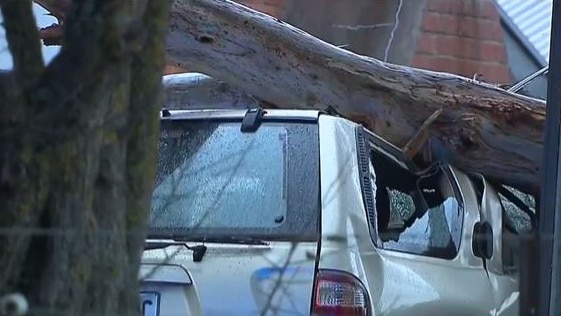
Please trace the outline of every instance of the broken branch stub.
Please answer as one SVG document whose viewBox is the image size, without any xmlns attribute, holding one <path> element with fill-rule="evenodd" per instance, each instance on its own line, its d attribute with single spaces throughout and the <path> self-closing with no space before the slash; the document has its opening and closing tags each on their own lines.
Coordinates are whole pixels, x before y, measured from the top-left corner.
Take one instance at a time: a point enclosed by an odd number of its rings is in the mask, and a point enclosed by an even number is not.
<svg viewBox="0 0 561 316">
<path fill-rule="evenodd" d="M 209 75 L 279 108 L 307 108 L 324 109 L 330 106 L 343 116 L 359 122 L 397 146 L 402 147 L 415 135 L 423 123 L 439 108 L 442 112 L 427 129 L 429 133 L 431 156 L 437 159 L 446 160 L 464 171 L 484 174 L 489 178 L 531 193 L 537 192 L 543 145 L 542 138 L 545 119 L 545 102 L 504 91 L 495 87 L 458 76 L 385 63 L 341 49 L 320 40 L 284 22 L 230 1 L 216 0 L 175 0 L 170 19 L 170 24 L 166 39 L 168 62 Z"/>
</svg>

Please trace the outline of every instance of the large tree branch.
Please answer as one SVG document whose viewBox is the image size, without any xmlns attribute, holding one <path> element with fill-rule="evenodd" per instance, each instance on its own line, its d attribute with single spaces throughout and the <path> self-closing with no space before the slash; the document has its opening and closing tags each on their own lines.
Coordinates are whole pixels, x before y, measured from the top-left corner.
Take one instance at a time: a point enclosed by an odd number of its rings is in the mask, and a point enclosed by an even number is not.
<svg viewBox="0 0 561 316">
<path fill-rule="evenodd" d="M 163 80 L 164 92 L 164 107 L 171 109 L 213 109 L 236 108 L 252 108 L 260 106 L 259 100 L 223 82 L 202 74 L 194 73 L 187 73 L 185 74 L 173 74 L 164 76 Z"/>
<path fill-rule="evenodd" d="M 57 19 L 58 23 L 41 29 L 39 30 L 39 34 L 43 42 L 46 46 L 55 45 L 63 45 L 63 36 L 65 20 L 68 12 L 72 4 L 73 0 L 34 0 L 36 3 L 48 11 L 53 16 Z"/>
<path fill-rule="evenodd" d="M 237 87 L 261 99 L 285 108 L 333 108 L 343 115 L 360 122 L 401 148 L 416 134 L 419 127 L 438 109 L 443 111 L 427 129 L 432 156 L 441 160 L 447 160 L 465 171 L 481 173 L 492 179 L 521 189 L 527 192 L 536 192 L 543 144 L 542 137 L 545 114 L 545 102 L 510 93 L 487 84 L 480 84 L 458 76 L 384 63 L 372 58 L 357 55 L 324 42 L 281 21 L 229 1 L 215 0 L 176 0 L 172 11 L 167 39 L 168 58 L 171 63 L 204 73 Z"/>
<path fill-rule="evenodd" d="M 41 89 L 36 90 L 32 97 L 33 103 L 36 111 L 31 125 L 41 127 L 46 133 L 45 141 L 59 142 L 64 135 L 71 136 L 75 133 L 90 130 L 92 126 L 83 128 L 91 123 L 91 119 L 99 109 L 95 108 L 84 108 L 83 104 L 96 103 L 105 95 L 96 89 L 104 89 L 112 84 L 102 84 L 108 80 L 120 80 L 118 76 L 112 76 L 113 71 L 117 73 L 121 62 L 129 58 L 131 52 L 124 49 L 134 39 L 127 39 L 127 35 L 134 26 L 125 19 L 134 6 L 130 1 L 82 1 L 74 3 L 70 10 L 65 28 L 65 43 L 56 57 L 52 60 L 39 81 Z"/>
<path fill-rule="evenodd" d="M 43 70 L 44 66 L 41 49 L 41 45 L 32 8 L 32 2 L 28 0 L 0 0 L 0 8 L 2 12 L 4 27 L 6 31 L 6 37 L 13 62 L 13 70 L 19 82 L 24 86 L 36 80 Z"/>
<path fill-rule="evenodd" d="M 324 42 L 279 20 L 229 1 L 215 0 L 175 0 L 166 41 L 168 63 L 210 75 L 258 99 L 283 108 L 331 108 L 349 118 L 362 123 L 396 145 L 402 147 L 406 145 L 410 152 L 416 152 L 424 145 L 433 158 L 450 162 L 464 171 L 482 173 L 491 179 L 535 194 L 538 189 L 538 178 L 543 146 L 542 138 L 545 115 L 545 102 L 506 92 L 493 86 L 479 83 L 457 76 L 384 63 L 372 58 L 357 55 Z M 422 129 L 421 137 L 414 137 L 423 123 L 438 110 L 443 111 L 432 123 Z M 174 97 L 172 107 L 185 106 L 174 103 L 186 99 Z"/>
</svg>

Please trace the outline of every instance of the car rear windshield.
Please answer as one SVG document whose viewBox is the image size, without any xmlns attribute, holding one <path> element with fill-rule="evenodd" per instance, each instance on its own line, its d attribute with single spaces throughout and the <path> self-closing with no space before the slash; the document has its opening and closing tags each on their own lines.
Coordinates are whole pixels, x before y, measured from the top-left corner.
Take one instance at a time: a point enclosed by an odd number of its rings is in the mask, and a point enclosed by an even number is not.
<svg viewBox="0 0 561 316">
<path fill-rule="evenodd" d="M 150 221 L 150 237 L 172 237 L 186 240 L 213 239 L 221 236 L 257 238 L 271 240 L 316 240 L 318 235 L 319 199 L 319 151 L 317 123 L 290 121 L 264 122 L 257 131 L 243 134 L 240 130 L 241 122 L 228 122 L 212 120 L 162 120 L 158 150 L 157 176 L 153 193 Z"/>
</svg>

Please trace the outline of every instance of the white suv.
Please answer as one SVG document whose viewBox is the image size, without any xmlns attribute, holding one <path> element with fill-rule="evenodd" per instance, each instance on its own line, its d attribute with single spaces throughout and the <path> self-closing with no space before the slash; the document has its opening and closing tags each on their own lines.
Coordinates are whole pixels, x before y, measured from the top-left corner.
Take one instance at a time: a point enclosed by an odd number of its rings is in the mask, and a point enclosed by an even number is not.
<svg viewBox="0 0 561 316">
<path fill-rule="evenodd" d="M 141 265 L 142 305 L 145 316 L 192 315 L 489 315 L 518 315 L 518 276 L 512 242 L 522 229 L 532 229 L 533 213 L 517 200 L 507 210 L 504 197 L 517 199 L 507 190 L 492 187 L 483 177 L 467 175 L 448 165 L 435 164 L 421 171 L 398 149 L 357 124 L 343 118 L 316 111 L 292 110 L 221 110 L 169 111 L 162 111 L 157 180 L 154 191 L 149 233 Z"/>
</svg>

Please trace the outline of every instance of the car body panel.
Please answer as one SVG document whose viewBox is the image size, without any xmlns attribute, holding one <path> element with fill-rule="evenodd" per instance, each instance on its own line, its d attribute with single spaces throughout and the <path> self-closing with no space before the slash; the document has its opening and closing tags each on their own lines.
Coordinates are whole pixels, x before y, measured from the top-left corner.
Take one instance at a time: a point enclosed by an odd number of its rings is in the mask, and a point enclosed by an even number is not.
<svg viewBox="0 0 561 316">
<path fill-rule="evenodd" d="M 141 271 L 142 291 L 160 293 L 160 309 L 159 316 L 200 315 L 278 315 L 309 315 L 315 271 L 315 257 L 317 250 L 317 243 L 311 242 L 300 243 L 280 242 L 272 242 L 267 245 L 238 245 L 205 243 L 208 248 L 201 262 L 193 262 L 192 252 L 184 246 L 174 245 L 166 248 L 144 251 Z"/>
<path fill-rule="evenodd" d="M 153 249 L 147 248 L 143 254 L 139 278 L 141 282 L 141 295 L 144 299 L 143 306 L 147 309 L 154 307 L 155 296 L 149 296 L 155 292 L 159 301 L 159 316 L 186 315 L 309 315 L 311 306 L 319 241 L 319 231 L 315 241 L 296 240 L 299 242 L 262 240 L 263 244 L 244 244 L 243 240 L 233 240 L 229 242 L 184 242 L 173 240 L 149 240 L 149 244 L 160 245 Z M 161 120 L 202 120 L 237 121 L 241 123 L 246 111 L 242 110 L 171 110 L 161 113 Z M 263 120 L 280 120 L 317 121 L 319 111 L 267 110 L 263 116 Z M 200 262 L 195 262 L 191 246 L 207 246 Z M 291 239 L 301 238 L 297 233 Z"/>
<path fill-rule="evenodd" d="M 464 221 L 462 237 L 458 254 L 453 260 L 441 259 L 377 248 L 369 233 L 372 228 L 368 222 L 362 198 L 358 172 L 356 141 L 354 129 L 358 126 L 351 122 L 328 116 L 320 116 L 320 139 L 322 202 L 322 243 L 319 268 L 345 270 L 357 276 L 369 290 L 370 297 L 374 310 L 374 315 L 496 315 L 517 315 L 517 283 L 514 279 L 486 272 L 482 259 L 475 257 L 471 247 L 471 237 L 475 223 L 480 220 L 478 203 L 469 178 L 459 170 L 449 167 L 456 183 L 461 189 L 464 206 Z M 492 208 L 498 197 L 491 192 L 486 195 L 487 205 Z"/>
</svg>

